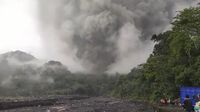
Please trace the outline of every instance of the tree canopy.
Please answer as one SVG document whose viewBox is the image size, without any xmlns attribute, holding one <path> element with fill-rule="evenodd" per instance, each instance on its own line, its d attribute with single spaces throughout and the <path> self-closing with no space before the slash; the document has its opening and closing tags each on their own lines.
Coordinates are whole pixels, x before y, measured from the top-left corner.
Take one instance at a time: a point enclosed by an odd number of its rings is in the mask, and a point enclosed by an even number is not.
<svg viewBox="0 0 200 112">
<path fill-rule="evenodd" d="M 134 68 L 127 76 L 122 76 L 118 82 L 118 84 L 115 89 L 113 93 L 118 96 L 123 97 L 139 98 L 151 100 L 156 100 L 163 97 L 173 98 L 179 96 L 179 88 L 182 86 L 196 86 L 200 85 L 200 25 L 200 7 L 195 7 L 191 8 L 185 9 L 178 14 L 174 19 L 172 23 L 173 26 L 171 30 L 165 32 L 158 35 L 152 35 L 152 41 L 156 42 L 153 52 L 148 59 L 146 63 L 142 65 L 138 68 Z"/>
</svg>

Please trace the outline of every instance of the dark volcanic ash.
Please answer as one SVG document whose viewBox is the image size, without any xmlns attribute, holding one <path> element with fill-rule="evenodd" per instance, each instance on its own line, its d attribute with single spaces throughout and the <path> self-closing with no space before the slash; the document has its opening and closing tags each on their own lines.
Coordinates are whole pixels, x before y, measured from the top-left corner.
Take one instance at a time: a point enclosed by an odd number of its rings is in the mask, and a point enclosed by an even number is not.
<svg viewBox="0 0 200 112">
<path fill-rule="evenodd" d="M 171 22 L 176 10 L 189 5 L 193 3 L 193 0 L 38 0 L 40 10 L 41 30 L 44 41 L 47 45 L 47 49 L 51 49 L 52 54 L 61 55 L 60 57 L 68 64 L 69 68 L 76 70 L 82 68 L 91 73 L 116 72 L 126 72 L 136 65 L 143 63 L 151 52 L 153 44 L 149 41 L 152 34 L 162 32 L 168 28 L 170 22 Z"/>
</svg>

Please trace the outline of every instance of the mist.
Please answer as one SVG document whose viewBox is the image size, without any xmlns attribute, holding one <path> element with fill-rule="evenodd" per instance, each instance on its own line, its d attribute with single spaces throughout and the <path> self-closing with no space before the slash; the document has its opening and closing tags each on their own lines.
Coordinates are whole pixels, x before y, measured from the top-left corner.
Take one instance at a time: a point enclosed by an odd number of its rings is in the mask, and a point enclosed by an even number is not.
<svg viewBox="0 0 200 112">
<path fill-rule="evenodd" d="M 63 62 L 73 71 L 83 71 L 91 73 L 105 73 L 103 72 L 113 73 L 117 72 L 124 73 L 129 72 L 131 68 L 143 63 L 144 63 L 153 49 L 153 43 L 149 40 L 153 34 L 157 34 L 170 29 L 170 24 L 178 11 L 184 8 L 194 5 L 198 1 L 192 0 L 100 0 L 39 0 L 39 19 L 41 23 L 41 35 L 44 37 L 43 40 L 46 49 L 50 51 L 50 57 L 58 59 Z"/>
</svg>

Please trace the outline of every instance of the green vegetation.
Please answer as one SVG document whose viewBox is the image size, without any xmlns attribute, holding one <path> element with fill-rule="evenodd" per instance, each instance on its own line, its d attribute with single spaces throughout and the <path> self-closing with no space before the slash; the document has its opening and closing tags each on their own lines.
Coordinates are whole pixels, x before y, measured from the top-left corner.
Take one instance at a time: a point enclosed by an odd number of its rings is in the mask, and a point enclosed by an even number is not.
<svg viewBox="0 0 200 112">
<path fill-rule="evenodd" d="M 46 63 L 42 63 L 36 58 L 31 55 L 21 51 L 16 51 L 14 52 L 10 52 L 0 55 L 0 76 L 1 74 L 0 83 L 0 96 L 4 97 L 7 96 L 33 96 L 56 95 L 81 95 L 98 96 L 110 94 L 110 93 L 115 86 L 116 81 L 119 76 L 115 75 L 100 74 L 96 75 L 79 73 L 71 73 L 65 65 L 58 61 L 49 61 Z"/>
<path fill-rule="evenodd" d="M 120 97 L 132 98 L 143 99 L 153 101 L 157 100 L 164 97 L 173 98 L 177 97 L 179 94 L 179 88 L 182 86 L 200 86 L 200 7 L 195 7 L 197 8 L 192 8 L 186 9 L 180 12 L 175 18 L 172 24 L 173 26 L 172 30 L 162 33 L 158 35 L 152 35 L 152 39 L 156 44 L 153 52 L 148 59 L 146 63 L 139 66 L 139 67 L 135 68 L 126 76 L 121 76 L 113 92 L 114 95 Z"/>
<path fill-rule="evenodd" d="M 20 73 L 13 76 L 9 84 L 9 85 L 4 86 L 0 86 L 0 96 L 14 96 L 12 97 L 21 96 L 35 96 L 54 95 L 80 95 L 97 96 L 101 96 L 110 94 L 110 93 L 115 86 L 116 81 L 118 77 L 119 76 L 110 76 L 105 74 L 101 75 L 97 75 L 79 74 L 74 74 L 69 72 L 64 69 L 56 68 L 60 70 L 56 70 L 55 68 L 52 69 L 48 68 L 48 70 L 43 71 L 42 76 L 41 74 L 41 79 L 37 80 L 30 79 L 25 72 L 26 71 L 20 71 Z"/>
</svg>

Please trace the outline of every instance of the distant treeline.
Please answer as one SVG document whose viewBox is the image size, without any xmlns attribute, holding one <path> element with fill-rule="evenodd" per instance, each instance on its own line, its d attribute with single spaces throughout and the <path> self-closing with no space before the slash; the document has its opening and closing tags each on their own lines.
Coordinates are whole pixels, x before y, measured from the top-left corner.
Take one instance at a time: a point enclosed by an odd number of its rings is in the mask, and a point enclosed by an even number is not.
<svg viewBox="0 0 200 112">
<path fill-rule="evenodd" d="M 49 68 L 42 72 L 44 73 L 40 76 L 40 80 L 33 80 L 25 77 L 29 77 L 31 76 L 26 76 L 27 74 L 22 71 L 14 76 L 12 78 L 9 85 L 4 86 L 0 86 L 0 96 L 32 96 L 57 95 L 78 95 L 99 96 L 106 95 L 110 94 L 115 86 L 116 81 L 119 77 L 118 75 L 116 76 L 108 75 L 104 74 L 98 75 L 78 74 L 74 74 L 59 68 L 55 69 L 56 68 Z"/>
<path fill-rule="evenodd" d="M 49 61 L 45 63 L 40 63 L 42 62 L 30 54 L 20 51 L 13 51 L 15 52 L 10 52 L 0 55 L 0 96 L 33 96 L 56 95 L 83 95 L 98 96 L 110 94 L 114 87 L 117 79 L 118 79 L 119 75 L 96 74 L 71 73 L 65 65 L 58 61 Z"/>
</svg>

